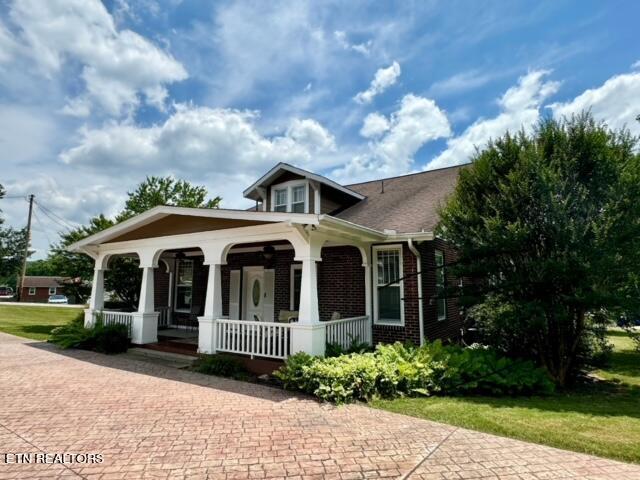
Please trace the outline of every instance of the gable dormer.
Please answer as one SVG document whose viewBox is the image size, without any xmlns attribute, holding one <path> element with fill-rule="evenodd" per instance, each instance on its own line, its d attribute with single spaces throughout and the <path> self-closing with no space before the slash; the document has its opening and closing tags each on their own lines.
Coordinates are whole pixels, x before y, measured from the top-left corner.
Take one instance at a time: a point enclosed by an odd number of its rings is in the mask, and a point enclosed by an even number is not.
<svg viewBox="0 0 640 480">
<path fill-rule="evenodd" d="M 243 192 L 245 197 L 260 203 L 263 211 L 322 214 L 332 214 L 343 210 L 364 199 L 364 196 L 332 181 L 327 178 L 284 163 L 279 163 L 262 177 Z"/>
</svg>

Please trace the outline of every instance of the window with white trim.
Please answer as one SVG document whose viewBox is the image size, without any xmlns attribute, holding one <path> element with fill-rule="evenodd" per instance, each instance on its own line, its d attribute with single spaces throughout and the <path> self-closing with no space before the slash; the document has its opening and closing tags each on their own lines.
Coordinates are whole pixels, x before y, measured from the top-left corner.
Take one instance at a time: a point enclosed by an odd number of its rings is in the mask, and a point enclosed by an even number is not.
<svg viewBox="0 0 640 480">
<path fill-rule="evenodd" d="M 292 196 L 291 211 L 295 213 L 305 213 L 306 197 L 306 185 L 301 185 L 292 187 Z"/>
<path fill-rule="evenodd" d="M 271 186 L 271 211 L 278 212 L 307 213 L 309 204 L 308 199 L 308 182 L 305 180 L 295 180 Z"/>
<path fill-rule="evenodd" d="M 36 295 L 36 288 L 34 287 L 29 287 L 28 294 L 29 295 L 31 296 Z"/>
<path fill-rule="evenodd" d="M 302 276 L 302 264 L 291 264 L 290 281 L 290 311 L 298 311 L 300 303 L 301 282 Z"/>
<path fill-rule="evenodd" d="M 403 275 L 402 256 L 402 245 L 390 245 L 388 246 L 374 246 L 373 250 L 375 266 L 374 273 L 374 322 L 377 324 L 404 325 L 404 299 L 403 282 L 401 279 Z"/>
<path fill-rule="evenodd" d="M 436 270 L 435 272 L 436 282 L 436 291 L 437 297 L 436 301 L 437 307 L 437 319 L 440 321 L 445 320 L 447 316 L 447 306 L 446 299 L 444 296 L 446 284 L 446 277 L 444 253 L 439 250 L 434 250 Z"/>
<path fill-rule="evenodd" d="M 49 295 L 55 295 L 56 293 L 56 287 L 49 287 L 48 291 Z"/>
<path fill-rule="evenodd" d="M 190 312 L 192 304 L 193 282 L 193 260 L 189 259 L 179 259 L 177 262 L 176 274 L 175 306 L 174 310 L 178 312 Z"/>
<path fill-rule="evenodd" d="M 288 192 L 287 187 L 283 189 L 275 189 L 274 194 L 273 211 L 278 212 L 287 212 L 288 208 Z"/>
</svg>

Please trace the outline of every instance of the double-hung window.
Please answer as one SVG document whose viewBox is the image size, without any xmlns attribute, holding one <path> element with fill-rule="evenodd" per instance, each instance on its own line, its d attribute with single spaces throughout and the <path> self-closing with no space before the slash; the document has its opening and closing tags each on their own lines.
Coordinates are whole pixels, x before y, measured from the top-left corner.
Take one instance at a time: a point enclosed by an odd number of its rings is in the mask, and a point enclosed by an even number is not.
<svg viewBox="0 0 640 480">
<path fill-rule="evenodd" d="M 56 293 L 56 289 L 57 291 L 56 287 L 49 287 L 48 291 L 49 295 L 55 295 Z"/>
<path fill-rule="evenodd" d="M 28 294 L 29 295 L 31 296 L 36 295 L 36 288 L 34 287 L 29 287 Z"/>
<path fill-rule="evenodd" d="M 374 323 L 404 326 L 403 276 L 402 259 L 402 245 L 391 245 L 389 246 L 377 246 L 373 247 L 375 267 L 374 274 Z"/>
<path fill-rule="evenodd" d="M 436 282 L 436 292 L 437 296 L 436 300 L 437 306 L 437 319 L 441 321 L 446 319 L 447 315 L 447 305 L 445 296 L 446 276 L 444 254 L 441 250 L 435 250 Z"/>
<path fill-rule="evenodd" d="M 288 191 L 287 187 L 282 189 L 274 189 L 274 200 L 273 211 L 278 212 L 286 212 L 288 208 Z"/>
<path fill-rule="evenodd" d="M 292 196 L 291 211 L 295 213 L 305 213 L 306 185 L 300 185 L 292 187 Z"/>
<path fill-rule="evenodd" d="M 192 304 L 193 282 L 193 260 L 189 259 L 179 259 L 177 262 L 176 291 L 175 300 L 175 311 L 190 312 Z"/>
<path fill-rule="evenodd" d="M 306 181 L 295 180 L 273 186 L 271 190 L 271 211 L 278 212 L 307 213 L 308 209 L 308 205 L 307 198 L 308 194 Z"/>
</svg>

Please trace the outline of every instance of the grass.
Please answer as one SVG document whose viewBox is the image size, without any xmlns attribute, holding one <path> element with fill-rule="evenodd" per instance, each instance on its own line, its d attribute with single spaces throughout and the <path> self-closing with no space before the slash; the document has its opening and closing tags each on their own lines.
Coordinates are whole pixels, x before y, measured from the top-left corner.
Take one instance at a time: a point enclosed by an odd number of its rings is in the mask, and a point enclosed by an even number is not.
<svg viewBox="0 0 640 480">
<path fill-rule="evenodd" d="M 631 462 L 640 463 L 640 353 L 634 351 L 631 340 L 621 331 L 611 331 L 609 337 L 615 348 L 610 367 L 593 371 L 594 375 L 606 381 L 545 397 L 500 398 L 486 397 L 459 397 L 405 398 L 393 400 L 378 400 L 371 403 L 374 407 L 408 415 L 570 450 Z"/>
<path fill-rule="evenodd" d="M 4 305 L 0 304 L 0 331 L 18 336 L 24 337 L 37 340 L 47 340 L 51 330 L 70 321 L 81 313 L 82 309 L 46 306 L 24 306 Z"/>
</svg>

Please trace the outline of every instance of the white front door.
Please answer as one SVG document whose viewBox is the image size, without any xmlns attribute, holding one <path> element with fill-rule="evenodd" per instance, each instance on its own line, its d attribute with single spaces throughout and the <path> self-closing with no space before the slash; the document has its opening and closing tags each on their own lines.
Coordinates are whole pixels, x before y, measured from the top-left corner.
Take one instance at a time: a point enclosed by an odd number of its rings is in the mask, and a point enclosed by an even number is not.
<svg viewBox="0 0 640 480">
<path fill-rule="evenodd" d="M 247 268 L 245 271 L 244 294 L 244 319 L 254 321 L 264 321 L 264 300 L 266 295 L 264 277 L 264 269 L 260 267 L 258 268 Z"/>
</svg>

